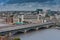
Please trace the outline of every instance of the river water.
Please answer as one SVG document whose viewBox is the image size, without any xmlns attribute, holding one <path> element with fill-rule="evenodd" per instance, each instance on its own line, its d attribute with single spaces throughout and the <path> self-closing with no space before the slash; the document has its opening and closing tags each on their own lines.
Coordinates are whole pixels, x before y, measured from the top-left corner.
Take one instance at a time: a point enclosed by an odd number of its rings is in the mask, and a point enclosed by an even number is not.
<svg viewBox="0 0 60 40">
<path fill-rule="evenodd" d="M 60 40 L 60 30 L 56 29 L 44 29 L 42 30 L 41 30 L 30 32 L 24 34 L 20 34 L 13 36 L 16 37 L 20 37 L 21 39 L 22 40 Z"/>
</svg>

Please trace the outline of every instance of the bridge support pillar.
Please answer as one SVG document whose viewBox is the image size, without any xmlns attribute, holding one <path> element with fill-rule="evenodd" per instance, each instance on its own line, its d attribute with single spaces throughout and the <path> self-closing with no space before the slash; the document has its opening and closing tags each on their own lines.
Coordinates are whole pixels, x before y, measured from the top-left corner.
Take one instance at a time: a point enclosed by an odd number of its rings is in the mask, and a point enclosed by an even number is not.
<svg viewBox="0 0 60 40">
<path fill-rule="evenodd" d="M 36 30 L 40 29 L 38 28 L 37 26 Z"/>
<path fill-rule="evenodd" d="M 9 36 L 12 36 L 12 34 L 13 33 L 9 32 Z"/>
<path fill-rule="evenodd" d="M 49 25 L 47 25 L 46 28 L 49 28 Z"/>
<path fill-rule="evenodd" d="M 28 30 L 24 30 L 24 33 L 28 32 L 26 31 Z"/>
</svg>

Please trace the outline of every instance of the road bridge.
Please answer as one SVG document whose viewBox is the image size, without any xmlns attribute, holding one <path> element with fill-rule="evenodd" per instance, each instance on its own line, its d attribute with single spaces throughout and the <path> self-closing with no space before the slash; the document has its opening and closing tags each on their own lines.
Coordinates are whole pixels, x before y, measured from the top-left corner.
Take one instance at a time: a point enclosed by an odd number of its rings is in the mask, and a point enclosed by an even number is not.
<svg viewBox="0 0 60 40">
<path fill-rule="evenodd" d="M 53 22 L 47 22 L 43 23 L 31 24 L 20 25 L 16 26 L 8 27 L 4 28 L 6 27 L 0 29 L 0 33 L 4 34 L 7 33 L 11 33 L 12 35 L 19 31 L 22 32 L 26 33 L 28 31 L 32 29 L 34 29 L 38 30 L 38 29 L 43 27 L 48 28 L 51 26 L 55 25 L 55 23 Z"/>
</svg>

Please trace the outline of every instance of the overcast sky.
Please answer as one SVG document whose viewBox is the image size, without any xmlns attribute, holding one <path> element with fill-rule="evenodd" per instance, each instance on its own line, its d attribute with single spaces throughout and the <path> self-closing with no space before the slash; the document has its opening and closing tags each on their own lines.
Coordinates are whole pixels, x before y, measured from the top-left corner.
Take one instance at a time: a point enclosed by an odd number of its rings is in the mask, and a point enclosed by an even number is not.
<svg viewBox="0 0 60 40">
<path fill-rule="evenodd" d="M 0 0 L 0 11 L 8 11 L 6 10 L 10 11 L 14 10 L 12 11 L 19 10 L 27 10 L 25 11 L 30 10 L 43 9 L 45 10 L 49 9 L 54 10 L 60 10 L 60 0 Z"/>
</svg>

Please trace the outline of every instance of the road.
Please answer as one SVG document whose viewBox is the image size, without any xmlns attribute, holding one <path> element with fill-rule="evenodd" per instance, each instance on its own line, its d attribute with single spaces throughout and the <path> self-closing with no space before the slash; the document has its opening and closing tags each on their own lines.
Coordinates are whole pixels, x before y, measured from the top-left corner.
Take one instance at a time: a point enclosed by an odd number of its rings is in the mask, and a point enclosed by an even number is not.
<svg viewBox="0 0 60 40">
<path fill-rule="evenodd" d="M 0 32 L 9 31 L 19 29 L 31 27 L 40 25 L 49 24 L 53 22 L 48 22 L 44 23 L 40 24 L 42 23 L 32 24 L 20 25 L 13 25 L 9 26 L 11 25 L 7 26 L 9 25 L 5 26 L 7 25 L 0 27 Z"/>
</svg>

